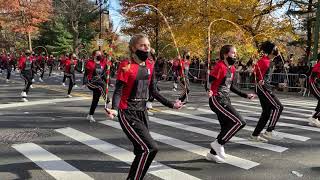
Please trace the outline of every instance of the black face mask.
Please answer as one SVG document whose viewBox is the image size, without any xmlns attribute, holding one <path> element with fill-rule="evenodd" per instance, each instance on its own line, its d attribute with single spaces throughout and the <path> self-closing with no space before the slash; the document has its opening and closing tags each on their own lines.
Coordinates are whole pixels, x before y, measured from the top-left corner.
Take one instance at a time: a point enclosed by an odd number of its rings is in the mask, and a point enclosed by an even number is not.
<svg viewBox="0 0 320 180">
<path fill-rule="evenodd" d="M 24 54 L 27 56 L 28 56 L 32 55 L 29 53 Z"/>
<path fill-rule="evenodd" d="M 189 61 L 190 57 L 191 56 L 186 56 L 186 60 L 187 58 Z"/>
<path fill-rule="evenodd" d="M 138 58 L 142 61 L 146 61 L 146 60 L 149 56 L 149 52 L 147 52 L 140 50 L 136 50 L 135 54 L 136 54 Z"/>
<path fill-rule="evenodd" d="M 96 60 L 99 61 L 103 60 L 102 59 L 102 57 L 103 56 L 100 55 L 96 56 Z"/>
<path fill-rule="evenodd" d="M 236 61 L 236 58 L 233 58 L 228 56 L 227 59 L 226 59 L 229 65 L 234 65 Z"/>
</svg>

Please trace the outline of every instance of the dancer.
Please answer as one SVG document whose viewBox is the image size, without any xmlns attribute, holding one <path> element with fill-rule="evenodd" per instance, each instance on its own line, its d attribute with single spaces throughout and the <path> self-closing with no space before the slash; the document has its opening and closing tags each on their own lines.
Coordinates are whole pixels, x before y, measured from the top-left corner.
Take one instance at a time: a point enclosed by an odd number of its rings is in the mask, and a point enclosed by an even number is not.
<svg viewBox="0 0 320 180">
<path fill-rule="evenodd" d="M 7 55 L 4 55 L 3 63 L 4 61 L 4 67 L 7 71 L 6 82 L 8 83 L 10 80 L 12 68 L 11 65 L 10 53 L 7 53 Z"/>
<path fill-rule="evenodd" d="M 269 138 L 270 139 L 280 140 L 282 138 L 271 132 L 275 129 L 276 124 L 278 121 L 283 110 L 283 106 L 275 95 L 272 91 L 273 86 L 277 86 L 281 87 L 285 85 L 283 84 L 271 81 L 271 77 L 272 71 L 274 65 L 272 61 L 275 57 L 279 56 L 279 52 L 276 45 L 270 41 L 262 42 L 260 49 L 264 54 L 260 60 L 259 59 L 255 67 L 255 73 L 257 81 L 257 85 L 256 92 L 259 98 L 262 109 L 262 113 L 255 129 L 250 137 L 250 140 L 263 142 L 267 142 Z M 262 131 L 266 125 L 269 119 L 270 119 L 269 125 L 265 132 L 261 134 Z"/>
<path fill-rule="evenodd" d="M 27 95 L 29 92 L 30 87 L 32 84 L 32 71 L 33 63 L 31 55 L 31 52 L 28 50 L 26 50 L 25 55 L 20 57 L 18 67 L 20 70 L 22 79 L 25 81 L 25 86 L 21 93 L 22 99 L 25 102 L 27 102 Z"/>
<path fill-rule="evenodd" d="M 315 112 L 312 117 L 311 117 L 307 120 L 311 121 L 309 123 L 310 126 L 313 126 L 320 127 L 319 116 L 320 118 L 320 93 L 319 89 L 320 73 L 320 52 L 317 57 L 317 62 L 312 69 L 311 75 L 309 80 L 310 84 L 311 91 L 314 96 L 315 96 L 318 101 L 318 103 L 316 107 Z"/>
<path fill-rule="evenodd" d="M 71 93 L 72 89 L 75 84 L 75 73 L 77 65 L 77 61 L 76 56 L 75 54 L 70 54 L 69 58 L 67 60 L 66 58 L 64 69 L 65 67 L 64 74 L 69 81 L 69 85 L 67 95 L 67 96 L 65 97 L 70 98 L 72 97 Z"/>
<path fill-rule="evenodd" d="M 208 93 L 209 97 L 209 105 L 212 111 L 216 113 L 221 126 L 221 130 L 215 141 L 210 144 L 211 148 L 210 152 L 207 154 L 206 159 L 212 161 L 219 163 L 225 163 L 225 157 L 224 144 L 228 142 L 236 133 L 246 125 L 246 123 L 242 117 L 231 104 L 230 97 L 230 90 L 240 96 L 245 98 L 252 99 L 255 97 L 255 94 L 247 94 L 239 90 L 233 83 L 236 69 L 235 70 L 234 64 L 236 61 L 236 48 L 231 45 L 226 45 L 221 48 L 220 53 L 220 59 L 213 68 L 210 73 L 209 80 L 211 85 L 210 89 Z"/>
<path fill-rule="evenodd" d="M 49 78 L 51 76 L 54 65 L 55 61 L 54 63 L 55 59 L 54 57 L 51 53 L 48 59 L 47 64 L 47 65 L 49 69 Z"/>
<path fill-rule="evenodd" d="M 94 50 L 92 54 L 92 59 L 88 60 L 88 61 L 85 66 L 85 75 L 84 82 L 87 86 L 93 93 L 92 103 L 90 109 L 88 116 L 87 114 L 87 119 L 91 122 L 96 122 L 93 116 L 94 113 L 99 101 L 100 97 L 101 96 L 102 96 L 105 102 L 105 111 L 107 107 L 107 105 L 110 101 L 108 97 L 107 99 L 106 88 L 106 63 L 103 59 L 101 52 L 97 50 Z"/>
<path fill-rule="evenodd" d="M 183 57 L 184 58 L 180 59 L 178 69 L 178 80 L 179 84 L 183 91 L 182 92 L 179 98 L 180 101 L 184 104 L 186 104 L 188 101 L 187 97 L 190 91 L 190 87 L 188 75 L 189 71 L 190 61 L 190 52 L 186 52 L 183 56 Z"/>
<path fill-rule="evenodd" d="M 117 80 L 112 103 L 112 110 L 108 110 L 110 118 L 113 118 L 117 113 L 113 110 L 118 110 L 119 115 L 118 116 L 121 127 L 133 145 L 135 157 L 130 169 L 127 179 L 133 180 L 139 180 L 143 179 L 158 150 L 157 144 L 156 143 L 151 136 L 148 127 L 148 117 L 146 109 L 146 103 L 149 97 L 149 92 L 156 99 L 164 105 L 173 108 L 178 109 L 182 107 L 181 102 L 177 100 L 175 103 L 169 101 L 159 94 L 156 88 L 155 83 L 154 60 L 147 58 L 149 57 L 150 45 L 148 38 L 142 34 L 137 34 L 132 37 L 129 43 L 129 49 L 131 54 L 130 59 L 124 60 L 121 63 L 118 69 Z"/>
</svg>

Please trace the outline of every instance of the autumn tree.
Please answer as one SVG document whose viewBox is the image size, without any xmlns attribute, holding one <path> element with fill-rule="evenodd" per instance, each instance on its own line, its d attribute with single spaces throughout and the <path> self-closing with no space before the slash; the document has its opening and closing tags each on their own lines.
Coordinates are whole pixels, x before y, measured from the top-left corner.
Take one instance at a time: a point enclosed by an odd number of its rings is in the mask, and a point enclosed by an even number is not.
<svg viewBox="0 0 320 180">
<path fill-rule="evenodd" d="M 159 35 L 161 48 L 172 42 L 168 29 L 163 20 L 156 11 L 149 7 L 143 7 L 132 9 L 129 8 L 140 3 L 148 3 L 158 7 L 167 18 L 174 32 L 178 46 L 182 50 L 191 50 L 194 55 L 205 56 L 207 49 L 207 37 L 208 27 L 211 21 L 222 18 L 233 22 L 236 26 L 224 21 L 218 21 L 212 25 L 212 42 L 210 42 L 214 47 L 219 48 L 222 44 L 231 43 L 239 46 L 240 54 L 246 56 L 255 52 L 259 42 L 268 39 L 278 41 L 284 44 L 285 37 L 294 39 L 292 26 L 288 21 L 287 17 L 274 15 L 275 12 L 287 5 L 288 0 L 279 0 L 275 1 L 267 0 L 198 0 L 174 0 L 152 1 L 135 0 L 131 1 L 121 1 L 123 8 L 123 12 L 127 18 L 127 26 L 121 31 L 129 35 L 138 32 L 143 32 L 149 35 L 153 45 L 155 42 L 156 27 L 160 27 Z M 130 9 L 128 13 L 126 13 Z"/>
<path fill-rule="evenodd" d="M 48 20 L 52 11 L 52 0 L 14 0 L 8 1 L 4 0 L 0 0 L 0 19 L 1 27 L 5 29 L 6 28 L 13 32 L 15 32 L 27 35 L 29 44 L 29 49 L 32 49 L 31 39 L 33 34 L 37 32 L 39 28 L 39 24 Z"/>
</svg>

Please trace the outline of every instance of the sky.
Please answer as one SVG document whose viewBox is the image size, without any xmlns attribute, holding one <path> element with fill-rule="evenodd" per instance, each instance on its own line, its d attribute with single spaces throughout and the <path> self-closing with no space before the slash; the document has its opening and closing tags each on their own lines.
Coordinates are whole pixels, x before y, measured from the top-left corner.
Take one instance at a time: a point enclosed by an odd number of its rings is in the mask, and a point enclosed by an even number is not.
<svg viewBox="0 0 320 180">
<path fill-rule="evenodd" d="M 113 31 L 116 31 L 118 33 L 123 25 L 124 24 L 120 21 L 125 18 L 122 17 L 120 13 L 121 7 L 119 3 L 119 0 L 109 0 L 110 4 L 109 5 L 109 9 L 110 17 L 113 23 Z"/>
</svg>

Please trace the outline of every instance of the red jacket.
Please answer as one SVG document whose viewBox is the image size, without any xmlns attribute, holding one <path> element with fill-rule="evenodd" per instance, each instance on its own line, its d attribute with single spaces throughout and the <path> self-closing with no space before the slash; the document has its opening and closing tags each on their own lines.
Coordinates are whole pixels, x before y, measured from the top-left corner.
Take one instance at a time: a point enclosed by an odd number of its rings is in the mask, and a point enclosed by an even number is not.
<svg viewBox="0 0 320 180">
<path fill-rule="evenodd" d="M 320 79 L 320 61 L 318 61 L 314 66 L 312 69 L 312 70 L 311 74 L 312 73 L 309 80 L 310 83 L 314 83 L 316 79 Z M 316 76 L 313 76 L 313 74 L 316 74 Z"/>
<path fill-rule="evenodd" d="M 26 63 L 27 57 L 25 56 L 21 56 L 18 63 L 18 67 L 21 71 L 25 70 Z M 31 62 L 32 64 L 33 62 L 33 60 L 31 56 L 29 57 Z"/>
<path fill-rule="evenodd" d="M 85 69 L 87 77 L 87 80 L 91 80 L 95 71 L 96 65 L 95 61 L 91 59 L 89 59 L 86 64 Z M 106 61 L 102 60 L 100 63 L 102 70 L 103 68 L 106 72 Z"/>
<path fill-rule="evenodd" d="M 65 67 L 65 71 L 64 72 L 68 74 L 73 73 L 74 73 L 75 69 L 77 65 L 77 60 L 73 60 L 73 61 L 70 59 L 66 59 L 64 67 Z M 71 72 L 71 67 L 73 64 L 73 72 Z"/>
</svg>

